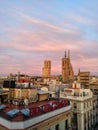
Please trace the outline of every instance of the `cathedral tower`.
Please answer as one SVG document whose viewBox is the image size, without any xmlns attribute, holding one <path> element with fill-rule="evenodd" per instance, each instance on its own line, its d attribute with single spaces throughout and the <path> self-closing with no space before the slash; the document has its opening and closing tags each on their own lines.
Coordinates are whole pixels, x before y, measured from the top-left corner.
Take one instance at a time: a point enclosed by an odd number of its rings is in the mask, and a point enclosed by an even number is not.
<svg viewBox="0 0 98 130">
<path fill-rule="evenodd" d="M 68 57 L 66 54 L 66 50 L 65 53 L 64 58 L 62 58 L 62 81 L 65 83 L 71 83 L 74 79 L 74 74 L 72 66 L 70 60 L 70 52 L 68 49 Z"/>
<path fill-rule="evenodd" d="M 44 67 L 42 69 L 42 77 L 49 78 L 51 75 L 51 61 L 49 60 L 45 60 L 44 63 Z"/>
</svg>

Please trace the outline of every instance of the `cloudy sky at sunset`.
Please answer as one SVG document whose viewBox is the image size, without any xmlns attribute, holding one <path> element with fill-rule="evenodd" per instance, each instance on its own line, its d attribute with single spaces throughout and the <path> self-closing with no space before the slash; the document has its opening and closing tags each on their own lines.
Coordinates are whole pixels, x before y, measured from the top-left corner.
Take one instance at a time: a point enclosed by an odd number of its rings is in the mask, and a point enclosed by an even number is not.
<svg viewBox="0 0 98 130">
<path fill-rule="evenodd" d="M 71 56 L 71 62 L 75 73 L 77 75 L 79 67 L 81 71 L 90 71 L 92 75 L 94 74 L 98 74 L 98 0 L 1 0 L 0 3 L 0 75 L 3 75 L 11 73 L 15 74 L 19 72 L 22 73 L 32 75 L 41 75 L 44 60 L 52 60 L 52 75 L 61 74 L 61 60 L 64 55 L 65 50 L 70 50 Z"/>
</svg>

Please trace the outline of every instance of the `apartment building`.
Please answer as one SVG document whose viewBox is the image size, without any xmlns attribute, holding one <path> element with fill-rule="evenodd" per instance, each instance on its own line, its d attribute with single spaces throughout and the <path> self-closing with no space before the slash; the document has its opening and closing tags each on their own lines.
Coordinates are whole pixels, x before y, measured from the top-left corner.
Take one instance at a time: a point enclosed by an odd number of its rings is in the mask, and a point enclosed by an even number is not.
<svg viewBox="0 0 98 130">
<path fill-rule="evenodd" d="M 25 82 L 26 81 L 20 82 L 19 80 L 18 85 L 17 87 L 17 85 L 13 87 L 9 86 L 9 84 L 6 85 L 3 89 L 2 93 L 0 93 L 0 94 L 3 98 L 3 100 L 1 100 L 0 111 L 0 129 L 5 130 L 72 130 L 72 113 L 71 106 L 69 100 L 65 99 L 57 98 L 53 97 L 53 98 L 49 96 L 49 93 L 42 90 L 37 90 L 37 88 L 31 88 L 25 83 L 29 83 L 27 81 Z M 6 94 L 6 102 L 4 101 L 4 97 Z M 11 102 L 8 101 L 10 98 Z M 31 100 L 34 98 L 36 100 Z"/>
<path fill-rule="evenodd" d="M 80 71 L 80 70 L 79 68 L 78 77 L 78 82 L 82 84 L 80 85 L 84 88 L 89 88 L 90 80 L 90 72 L 88 72 L 84 71 L 86 72 L 82 71 L 84 72 Z"/>
<path fill-rule="evenodd" d="M 73 83 L 72 88 L 66 88 L 65 87 L 64 92 L 61 93 L 61 97 L 67 99 L 69 99 L 71 103 L 73 115 L 73 122 L 72 129 L 75 130 L 94 130 L 95 125 L 97 122 L 97 109 L 96 111 L 97 102 L 93 100 L 97 99 L 97 97 L 94 97 L 92 91 L 89 89 L 84 89 L 80 87 L 82 86 L 78 83 Z"/>
<path fill-rule="evenodd" d="M 25 106 L 23 105 L 19 106 L 15 104 L 11 104 L 5 103 L 7 104 L 1 104 L 0 107 L 0 129 L 3 130 L 72 130 L 71 124 L 72 122 L 72 117 L 71 106 L 68 100 L 60 99 L 48 99 L 50 100 L 41 101 L 33 103 L 31 103 Z"/>
</svg>

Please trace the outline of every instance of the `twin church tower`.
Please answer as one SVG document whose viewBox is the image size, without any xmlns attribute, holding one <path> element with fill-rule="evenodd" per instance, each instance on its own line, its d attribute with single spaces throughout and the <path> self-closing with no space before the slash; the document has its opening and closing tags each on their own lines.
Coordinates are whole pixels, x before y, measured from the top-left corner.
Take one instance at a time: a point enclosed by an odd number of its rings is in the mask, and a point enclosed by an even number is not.
<svg viewBox="0 0 98 130">
<path fill-rule="evenodd" d="M 72 66 L 70 60 L 70 52 L 68 49 L 68 53 L 67 55 L 65 50 L 65 54 L 63 59 L 62 57 L 62 82 L 67 83 L 69 83 L 73 81 L 74 79 L 74 74 Z M 42 69 L 42 77 L 45 78 L 50 78 L 51 76 L 51 61 L 49 60 L 45 60 L 44 63 L 44 67 Z"/>
</svg>

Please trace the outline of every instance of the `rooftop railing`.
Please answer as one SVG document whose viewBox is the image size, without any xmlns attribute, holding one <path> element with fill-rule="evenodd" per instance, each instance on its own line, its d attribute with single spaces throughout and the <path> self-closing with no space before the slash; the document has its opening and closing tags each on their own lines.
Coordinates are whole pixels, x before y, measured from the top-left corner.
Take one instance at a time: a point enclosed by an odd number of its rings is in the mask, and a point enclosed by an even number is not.
<svg viewBox="0 0 98 130">
<path fill-rule="evenodd" d="M 9 129 L 18 129 L 16 130 L 21 129 L 25 129 L 32 125 L 32 126 L 46 120 L 48 120 L 48 119 L 58 115 L 59 114 L 63 114 L 65 111 L 66 113 L 69 112 L 71 110 L 71 106 L 70 105 L 66 105 L 68 106 L 65 106 L 61 108 L 57 109 L 53 111 L 48 112 L 43 114 L 41 114 L 37 116 L 25 117 L 25 119 L 23 118 L 21 118 L 21 115 L 19 118 L 19 114 L 21 114 L 19 111 L 18 116 L 16 116 L 12 119 L 10 119 L 6 118 L 6 115 L 2 113 L 2 116 L 0 118 L 0 124 L 1 122 L 2 126 L 5 126 Z M 19 121 L 16 120 L 18 117 Z"/>
<path fill-rule="evenodd" d="M 34 106 L 34 102 L 31 106 L 25 106 L 21 107 L 13 105 L 13 107 L 9 107 L 11 106 L 8 104 L 6 106 L 4 110 L 1 110 L 0 115 L 0 117 L 4 118 L 8 120 L 15 121 L 20 121 L 30 119 L 40 115 L 46 114 L 54 111 L 57 110 L 70 106 L 70 104 L 68 100 L 60 100 L 62 101 L 55 100 L 51 101 L 53 100 L 49 101 L 48 101 L 41 104 L 39 102 L 39 104 Z"/>
</svg>

